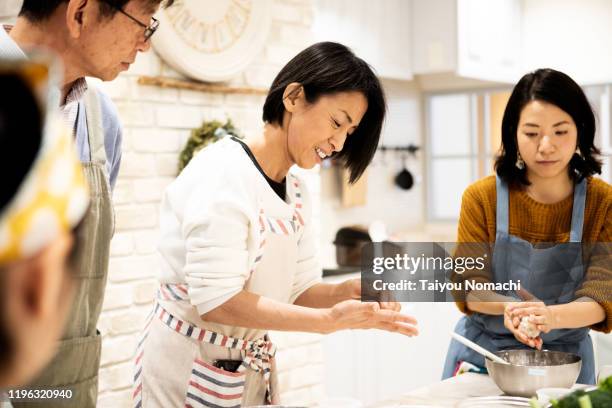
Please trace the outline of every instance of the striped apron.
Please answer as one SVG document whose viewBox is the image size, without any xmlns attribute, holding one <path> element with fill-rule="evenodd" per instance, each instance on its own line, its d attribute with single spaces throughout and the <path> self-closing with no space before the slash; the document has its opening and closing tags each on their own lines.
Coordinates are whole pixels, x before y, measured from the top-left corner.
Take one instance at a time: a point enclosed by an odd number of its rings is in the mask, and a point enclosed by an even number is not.
<svg viewBox="0 0 612 408">
<path fill-rule="evenodd" d="M 168 310 L 168 304 L 185 311 L 193 317 L 195 308 L 190 302 L 187 283 L 164 283 L 159 286 L 154 307 L 148 317 L 136 350 L 133 397 L 134 407 L 165 407 L 169 406 L 202 407 L 234 407 L 278 403 L 278 394 L 274 364 L 275 347 L 266 335 L 259 339 L 249 340 L 231 337 L 207 328 L 208 323 L 197 318 L 190 321 L 179 317 Z M 263 258 L 264 250 L 274 248 L 274 240 L 295 239 L 295 245 L 305 222 L 301 214 L 302 204 L 298 180 L 289 175 L 294 187 L 293 214 L 291 220 L 267 216 L 263 208 L 259 210 L 258 220 L 260 235 L 257 251 L 250 266 L 249 282 Z M 216 359 L 243 360 L 236 372 L 229 372 L 213 365 Z"/>
</svg>

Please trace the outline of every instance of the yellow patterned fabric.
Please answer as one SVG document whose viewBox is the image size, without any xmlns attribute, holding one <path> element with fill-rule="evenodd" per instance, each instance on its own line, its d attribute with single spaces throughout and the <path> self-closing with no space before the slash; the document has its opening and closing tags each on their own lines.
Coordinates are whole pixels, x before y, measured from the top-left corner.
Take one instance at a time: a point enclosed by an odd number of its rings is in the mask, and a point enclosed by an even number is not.
<svg viewBox="0 0 612 408">
<path fill-rule="evenodd" d="M 64 231 L 69 231 L 80 222 L 89 205 L 89 193 L 80 162 L 79 162 L 70 132 L 66 129 L 59 118 L 51 115 L 46 122 L 40 149 L 27 175 L 24 179 L 15 196 L 0 215 L 0 265 L 31 257 L 48 245 Z"/>
</svg>

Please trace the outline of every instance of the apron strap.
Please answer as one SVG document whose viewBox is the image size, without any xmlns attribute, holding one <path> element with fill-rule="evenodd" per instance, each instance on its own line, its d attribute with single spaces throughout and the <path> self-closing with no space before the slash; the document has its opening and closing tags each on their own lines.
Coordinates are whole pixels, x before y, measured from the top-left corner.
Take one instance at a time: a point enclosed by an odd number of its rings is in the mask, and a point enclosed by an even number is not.
<svg viewBox="0 0 612 408">
<path fill-rule="evenodd" d="M 298 180 L 293 174 L 289 173 L 289 177 L 292 181 L 294 188 L 294 195 L 293 202 L 294 212 L 291 220 L 287 220 L 276 218 L 271 218 L 266 216 L 262 203 L 260 201 L 260 208 L 258 216 L 259 236 L 259 241 L 257 251 L 249 269 L 249 277 L 253 274 L 263 257 L 266 240 L 265 239 L 267 233 L 272 233 L 276 234 L 289 235 L 297 233 L 304 227 L 304 220 L 301 214 L 302 208 L 302 196 Z"/>
<path fill-rule="evenodd" d="M 104 140 L 104 135 L 105 135 L 102 123 L 102 118 L 100 102 L 97 91 L 93 86 L 89 85 L 84 97 L 84 103 L 86 114 L 88 135 L 88 139 L 90 155 L 90 161 L 102 165 L 106 169 L 106 160 L 107 162 Z"/>
<path fill-rule="evenodd" d="M 496 176 L 496 231 L 508 234 L 509 232 L 509 192 L 507 184 L 498 176 Z"/>
<path fill-rule="evenodd" d="M 580 182 L 575 185 L 574 190 L 573 204 L 571 225 L 570 238 L 570 242 L 581 242 L 582 238 L 584 218 L 584 212 L 586 199 L 587 181 L 584 177 Z"/>
</svg>

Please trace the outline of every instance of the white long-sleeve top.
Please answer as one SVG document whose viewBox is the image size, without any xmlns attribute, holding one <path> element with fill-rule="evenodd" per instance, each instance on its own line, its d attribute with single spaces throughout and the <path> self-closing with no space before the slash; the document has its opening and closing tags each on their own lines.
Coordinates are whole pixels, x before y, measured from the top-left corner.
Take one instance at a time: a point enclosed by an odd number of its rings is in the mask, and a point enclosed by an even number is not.
<svg viewBox="0 0 612 408">
<path fill-rule="evenodd" d="M 304 291 L 321 280 L 321 269 L 317 258 L 315 240 L 311 223 L 311 204 L 303 182 L 298 182 L 302 203 L 301 214 L 306 225 L 290 239 L 272 239 L 267 236 L 262 260 L 250 278 L 250 268 L 257 255 L 261 238 L 258 217 L 262 208 L 266 217 L 291 218 L 293 214 L 296 188 L 288 175 L 286 203 L 275 193 L 239 143 L 227 138 L 204 149 L 195 156 L 179 176 L 166 190 L 162 201 L 160 221 L 161 241 L 158 248 L 162 258 L 160 283 L 188 283 L 190 301 L 200 316 L 222 304 L 243 289 L 283 302 L 292 303 Z M 195 314 L 190 312 L 184 319 L 193 321 Z"/>
</svg>

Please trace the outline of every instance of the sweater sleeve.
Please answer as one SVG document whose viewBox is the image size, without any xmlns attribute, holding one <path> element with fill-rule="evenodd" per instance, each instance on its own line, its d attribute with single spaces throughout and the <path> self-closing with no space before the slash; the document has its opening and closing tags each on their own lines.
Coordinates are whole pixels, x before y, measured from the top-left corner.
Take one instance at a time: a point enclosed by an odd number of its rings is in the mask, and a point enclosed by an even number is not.
<svg viewBox="0 0 612 408">
<path fill-rule="evenodd" d="M 485 212 L 483 199 L 479 197 L 480 195 L 476 185 L 472 185 L 463 192 L 458 229 L 458 233 L 457 242 L 464 243 L 470 242 L 475 243 L 484 243 L 490 241 L 487 230 Z"/>
<path fill-rule="evenodd" d="M 182 234 L 185 241 L 186 256 L 184 270 L 185 278 L 189 286 L 190 301 L 197 309 L 200 315 L 207 313 L 225 302 L 242 290 L 248 277 L 249 256 L 248 247 L 249 228 L 255 212 L 254 197 L 245 177 L 240 177 L 239 172 L 227 171 L 222 174 L 214 176 L 210 173 L 200 181 L 200 185 L 188 197 L 182 222 Z"/>
<path fill-rule="evenodd" d="M 484 207 L 485 202 L 481 195 L 477 184 L 473 184 L 466 189 L 462 197 L 460 216 L 458 226 L 457 248 L 453 257 L 475 257 L 482 256 L 483 251 L 488 252 L 489 248 L 488 243 L 490 240 L 488 236 L 486 222 L 486 216 Z M 453 273 L 452 278 L 453 282 L 463 282 L 467 280 L 478 282 L 490 282 L 490 269 L 488 265 L 480 271 L 475 269 L 467 270 L 461 274 Z M 464 300 L 466 293 L 462 292 L 461 294 L 455 292 L 456 304 L 460 311 L 468 315 L 472 312 L 467 308 L 467 304 Z"/>
<path fill-rule="evenodd" d="M 310 212 L 312 208 L 309 195 L 305 187 L 304 183 L 300 180 L 302 198 L 304 211 L 302 215 L 305 217 L 305 226 L 301 237 L 298 242 L 298 257 L 295 276 L 289 301 L 292 305 L 300 295 L 314 285 L 322 281 L 322 271 L 317 249 L 317 237 L 315 233 Z"/>
<path fill-rule="evenodd" d="M 605 311 L 606 317 L 604 320 L 592 326 L 593 330 L 609 333 L 612 329 L 612 210 L 609 205 L 605 214 L 604 223 L 596 243 L 586 244 L 586 250 L 590 252 L 590 258 L 586 273 L 585 280 L 580 288 L 576 293 L 576 297 L 588 297 L 599 303 Z"/>
</svg>

